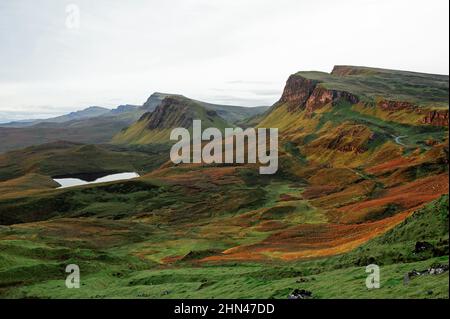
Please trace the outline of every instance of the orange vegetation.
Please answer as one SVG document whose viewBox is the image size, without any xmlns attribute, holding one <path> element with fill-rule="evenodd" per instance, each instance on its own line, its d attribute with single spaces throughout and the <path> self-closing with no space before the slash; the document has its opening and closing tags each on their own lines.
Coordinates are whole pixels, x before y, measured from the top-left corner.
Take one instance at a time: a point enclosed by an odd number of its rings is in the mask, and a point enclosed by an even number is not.
<svg viewBox="0 0 450 319">
<path fill-rule="evenodd" d="M 424 204 L 437 198 L 440 196 L 449 192 L 448 173 L 442 174 L 421 179 L 387 190 L 381 197 L 360 202 L 342 207 L 338 211 L 342 213 L 342 217 L 341 221 L 350 223 L 363 221 L 370 213 L 378 210 L 390 204 L 395 205 L 404 209 L 409 209 L 415 207 L 419 207 Z"/>
<path fill-rule="evenodd" d="M 379 221 L 360 224 L 349 225 L 339 224 L 304 224 L 288 228 L 288 229 L 273 234 L 261 242 L 256 244 L 239 246 L 226 250 L 220 255 L 211 256 L 203 259 L 202 262 L 214 262 L 238 260 L 263 260 L 269 258 L 275 258 L 289 260 L 304 258 L 309 258 L 333 255 L 343 253 L 355 248 L 365 242 L 390 229 L 405 219 L 412 212 L 408 211 Z"/>
</svg>

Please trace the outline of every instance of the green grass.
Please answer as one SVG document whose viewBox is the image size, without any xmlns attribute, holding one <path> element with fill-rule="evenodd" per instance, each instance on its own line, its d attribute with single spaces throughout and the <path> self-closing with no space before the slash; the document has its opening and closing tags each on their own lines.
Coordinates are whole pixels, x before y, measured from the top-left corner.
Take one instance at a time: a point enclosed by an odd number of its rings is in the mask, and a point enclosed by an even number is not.
<svg viewBox="0 0 450 319">
<path fill-rule="evenodd" d="M 195 263 L 196 259 L 201 258 L 210 251 L 223 250 L 229 245 L 221 240 L 194 239 L 196 232 L 194 228 L 189 236 L 178 236 L 179 227 L 161 228 L 157 225 L 124 221 L 80 220 L 82 230 L 96 225 L 103 227 L 107 233 L 92 233 L 92 240 L 81 241 L 70 239 L 70 235 L 61 236 L 43 225 L 37 227 L 1 228 L 0 233 L 0 296 L 6 298 L 280 298 L 284 299 L 295 289 L 306 289 L 312 291 L 314 298 L 448 298 L 448 272 L 441 275 L 430 275 L 412 278 L 407 286 L 403 282 L 404 275 L 414 269 L 424 270 L 437 263 L 448 263 L 448 196 L 443 196 L 416 213 L 392 230 L 349 253 L 334 257 L 292 262 L 273 261 L 260 263 L 232 262 L 213 265 Z M 365 285 L 366 273 L 364 267 L 370 263 L 379 264 L 381 271 L 381 289 L 368 290 Z M 65 266 L 70 263 L 78 264 L 81 269 L 81 289 L 66 289 L 64 282 L 66 277 Z M 414 245 L 417 240 L 425 240 L 434 244 L 436 248 L 434 253 L 413 254 Z M 198 252 L 191 258 L 167 265 L 159 263 L 165 256 L 183 255 L 189 252 Z M 137 258 L 142 249 L 149 249 L 148 258 Z M 87 237 L 79 233 L 80 239 Z M 96 236 L 106 236 L 101 240 Z M 290 189 L 284 185 L 284 191 Z M 18 239 L 4 239 L 13 237 Z"/>
<path fill-rule="evenodd" d="M 194 268 L 189 267 L 154 270 L 132 270 L 117 266 L 99 267 L 95 273 L 83 275 L 83 267 L 81 279 L 82 284 L 80 289 L 67 289 L 64 284 L 65 274 L 59 272 L 60 278 L 54 278 L 47 281 L 13 289 L 2 297 L 17 298 L 150 298 L 154 299 L 165 298 L 274 298 L 285 299 L 295 289 L 306 289 L 312 291 L 314 298 L 349 298 L 353 299 L 368 298 L 448 298 L 448 272 L 441 275 L 430 275 L 412 279 L 408 285 L 403 284 L 403 276 L 413 269 L 426 269 L 436 262 L 448 264 L 448 258 L 436 258 L 425 261 L 381 266 L 381 288 L 369 290 L 365 285 L 367 274 L 364 267 L 352 267 L 310 274 L 301 267 L 286 266 L 278 267 L 259 265 L 221 266 Z M 48 267 L 51 274 L 52 268 Z"/>
<path fill-rule="evenodd" d="M 139 147 L 132 146 L 94 145 L 88 145 L 66 142 L 59 142 L 35 146 L 3 154 L 0 154 L 0 181 L 5 181 L 13 178 L 17 178 L 26 174 L 33 173 L 49 176 L 70 175 L 84 173 L 110 173 L 135 171 L 141 174 L 150 171 L 165 162 L 169 157 L 169 147 L 162 145 L 151 145 Z"/>
<path fill-rule="evenodd" d="M 325 87 L 330 89 L 350 92 L 367 101 L 373 101 L 377 98 L 381 98 L 398 101 L 407 101 L 425 106 L 430 106 L 448 109 L 449 77 L 444 75 L 437 75 L 400 71 L 350 66 L 346 68 L 353 70 L 351 75 L 340 76 L 323 72 L 298 72 L 297 75 L 310 79 L 319 81 Z"/>
</svg>

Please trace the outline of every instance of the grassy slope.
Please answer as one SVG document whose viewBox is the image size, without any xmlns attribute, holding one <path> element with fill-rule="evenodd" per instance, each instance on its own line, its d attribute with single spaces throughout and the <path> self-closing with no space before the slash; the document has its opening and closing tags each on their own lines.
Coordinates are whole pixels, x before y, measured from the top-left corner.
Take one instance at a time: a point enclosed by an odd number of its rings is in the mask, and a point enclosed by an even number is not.
<svg viewBox="0 0 450 319">
<path fill-rule="evenodd" d="M 55 221 L 53 230 L 26 224 L 2 230 L 0 234 L 3 253 L 0 260 L 0 293 L 5 297 L 27 297 L 100 298 L 104 297 L 139 298 L 284 298 L 295 288 L 311 290 L 315 298 L 448 298 L 448 272 L 441 275 L 425 276 L 412 279 L 408 285 L 403 284 L 403 276 L 412 269 L 423 270 L 435 263 L 448 263 L 448 195 L 426 207 L 386 234 L 345 255 L 302 262 L 218 264 L 200 267 L 191 264 L 190 260 L 163 267 L 154 261 L 140 258 L 135 248 L 149 245 L 148 239 L 154 242 L 165 240 L 167 235 L 154 225 L 128 222 L 84 220 L 71 222 L 58 232 Z M 361 259 L 366 257 L 369 250 L 375 264 L 381 265 L 381 289 L 369 290 L 365 287 L 365 262 Z M 64 265 L 70 262 L 77 262 L 82 270 L 82 289 L 70 290 L 64 287 Z M 437 244 L 447 237 L 446 252 L 416 254 L 412 253 L 415 238 L 414 233 L 420 233 L 421 238 Z M 399 244 L 403 250 L 397 250 L 397 255 L 406 254 L 401 261 L 392 258 L 392 248 Z M 187 239 L 180 238 L 179 244 L 190 244 Z M 79 241 L 83 238 L 90 238 L 89 242 Z M 80 236 L 75 242 L 71 236 Z M 41 240 L 36 241 L 36 231 Z"/>
<path fill-rule="evenodd" d="M 10 152 L 4 154 L 0 154 L 0 181 L 5 181 L 9 179 L 16 178 L 32 173 L 50 176 L 66 175 L 84 173 L 93 173 L 135 171 L 143 173 L 163 163 L 168 158 L 163 155 L 168 153 L 168 149 L 162 146 L 134 147 L 122 147 L 106 145 L 85 145 L 68 142 L 56 142 L 27 148 Z"/>
</svg>

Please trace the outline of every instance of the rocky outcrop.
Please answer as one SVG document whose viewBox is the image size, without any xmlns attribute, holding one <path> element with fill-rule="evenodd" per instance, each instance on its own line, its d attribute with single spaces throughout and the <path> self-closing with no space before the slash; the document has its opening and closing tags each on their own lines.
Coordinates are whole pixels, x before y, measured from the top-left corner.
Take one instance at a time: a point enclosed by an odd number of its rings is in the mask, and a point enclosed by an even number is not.
<svg viewBox="0 0 450 319">
<path fill-rule="evenodd" d="M 359 99 L 354 95 L 348 92 L 343 91 L 331 90 L 325 88 L 320 86 L 317 86 L 311 95 L 307 100 L 305 109 L 309 114 L 322 107 L 330 103 L 335 103 L 336 101 L 343 100 L 347 101 L 352 104 L 355 104 L 359 102 Z"/>
<path fill-rule="evenodd" d="M 146 112 L 151 112 L 155 110 L 156 108 L 165 98 L 173 96 L 177 96 L 179 95 L 169 94 L 156 92 L 152 94 L 142 106 L 141 109 L 145 111 Z"/>
<path fill-rule="evenodd" d="M 310 291 L 303 289 L 295 289 L 290 295 L 289 293 L 288 299 L 309 299 L 313 297 L 313 293 Z"/>
<path fill-rule="evenodd" d="M 313 92 L 317 85 L 319 81 L 310 80 L 300 76 L 296 75 L 291 75 L 286 83 L 282 96 L 279 102 L 283 104 L 286 103 L 290 106 L 288 106 L 289 111 L 292 111 L 303 108 L 306 102 Z"/>
<path fill-rule="evenodd" d="M 161 103 L 161 104 L 156 107 L 154 111 L 144 114 L 139 121 L 146 121 L 146 127 L 149 129 L 164 129 L 169 128 L 180 127 L 189 128 L 192 123 L 193 117 L 192 111 L 187 103 L 183 103 L 183 101 L 179 99 L 172 97 L 166 97 Z"/>
<path fill-rule="evenodd" d="M 447 110 L 435 110 L 427 113 L 425 117 L 422 119 L 422 123 L 431 125 L 436 126 L 449 126 L 449 111 Z"/>
<path fill-rule="evenodd" d="M 378 103 L 378 107 L 383 110 L 386 111 L 391 111 L 393 112 L 403 110 L 414 111 L 419 110 L 417 106 L 411 103 L 407 102 L 397 101 L 383 100 Z"/>
<path fill-rule="evenodd" d="M 449 110 L 435 110 L 431 111 L 422 108 L 410 102 L 398 101 L 387 100 L 383 100 L 377 103 L 377 107 L 387 112 L 395 112 L 405 110 L 408 112 L 419 114 L 424 116 L 421 121 L 421 124 L 424 124 L 436 126 L 449 126 Z"/>
<path fill-rule="evenodd" d="M 288 110 L 291 112 L 298 110 L 302 110 L 306 109 L 309 114 L 322 107 L 330 103 L 334 103 L 339 100 L 344 99 L 353 104 L 358 103 L 359 99 L 354 95 L 348 92 L 343 91 L 331 90 L 321 86 L 319 81 L 308 79 L 298 75 L 291 75 L 287 82 L 282 96 L 278 104 L 288 104 Z"/>
</svg>

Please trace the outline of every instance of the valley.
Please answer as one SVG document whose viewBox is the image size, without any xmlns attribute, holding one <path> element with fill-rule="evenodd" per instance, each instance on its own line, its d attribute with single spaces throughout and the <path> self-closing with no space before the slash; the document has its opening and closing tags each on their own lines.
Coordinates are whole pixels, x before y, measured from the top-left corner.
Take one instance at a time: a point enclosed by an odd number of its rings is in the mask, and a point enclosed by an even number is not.
<svg viewBox="0 0 450 319">
<path fill-rule="evenodd" d="M 0 194 L 0 297 L 9 298 L 286 298 L 296 289 L 311 290 L 313 298 L 448 298 L 448 272 L 418 276 L 405 283 L 404 276 L 410 272 L 448 265 L 448 76 L 350 66 L 336 66 L 332 72 L 298 72 L 289 77 L 280 100 L 271 107 L 250 109 L 209 104 L 178 95 L 155 93 L 141 106 L 136 106 L 119 126 L 117 118 L 104 115 L 57 124 L 37 124 L 25 127 L 0 127 Z M 274 175 L 259 174 L 257 163 L 173 163 L 170 159 L 170 131 L 178 126 L 192 133 L 194 120 L 201 120 L 203 127 L 230 128 L 240 127 L 277 128 L 279 133 L 278 158 L 279 168 Z M 53 180 L 69 176 L 103 176 L 134 171 L 139 178 L 62 188 Z M 365 266 L 378 264 L 382 272 L 381 289 L 368 290 L 365 285 Z M 64 268 L 68 264 L 80 265 L 82 285 L 80 289 L 66 289 Z M 37 130 L 54 130 L 49 125 L 61 125 L 57 141 L 36 134 Z M 73 134 L 72 125 L 80 127 L 84 137 Z M 102 123 L 114 129 L 105 130 Z"/>
</svg>

